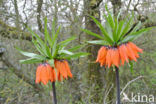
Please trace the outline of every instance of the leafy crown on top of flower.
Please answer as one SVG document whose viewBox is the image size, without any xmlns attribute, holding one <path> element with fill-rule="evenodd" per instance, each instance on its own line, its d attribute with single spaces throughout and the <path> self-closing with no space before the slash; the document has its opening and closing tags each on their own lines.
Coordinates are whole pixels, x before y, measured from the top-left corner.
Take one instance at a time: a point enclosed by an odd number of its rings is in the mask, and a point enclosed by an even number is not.
<svg viewBox="0 0 156 104">
<path fill-rule="evenodd" d="M 20 60 L 20 63 L 27 64 L 29 64 L 43 62 L 47 61 L 51 66 L 54 66 L 54 60 L 57 59 L 61 60 L 64 59 L 70 60 L 76 58 L 85 56 L 89 54 L 90 53 L 82 52 L 74 52 L 80 49 L 83 45 L 78 45 L 68 49 L 69 50 L 65 49 L 67 45 L 69 45 L 70 42 L 76 39 L 75 35 L 65 40 L 58 43 L 58 35 L 61 28 L 59 26 L 58 29 L 55 31 L 56 24 L 55 26 L 55 20 L 53 21 L 52 26 L 52 32 L 51 36 L 48 31 L 47 24 L 47 18 L 45 18 L 44 38 L 43 40 L 39 35 L 34 32 L 29 28 L 28 29 L 30 33 L 31 31 L 32 37 L 32 41 L 35 47 L 39 53 L 39 54 L 27 52 L 20 50 L 22 49 L 17 48 L 18 51 L 22 54 L 30 58 L 24 60 Z"/>
<path fill-rule="evenodd" d="M 99 40 L 88 41 L 88 43 L 102 45 L 117 46 L 123 43 L 125 43 L 131 41 L 132 41 L 140 36 L 147 31 L 151 29 L 152 28 L 141 28 L 141 22 L 137 23 L 134 28 L 132 28 L 134 25 L 133 26 L 134 16 L 133 14 L 130 19 L 126 18 L 122 20 L 119 19 L 120 15 L 120 12 L 117 16 L 117 17 L 112 15 L 108 9 L 106 5 L 105 7 L 108 15 L 105 15 L 104 13 L 104 17 L 106 21 L 104 27 L 95 17 L 91 16 L 90 16 L 92 19 L 94 21 L 101 31 L 102 35 L 100 35 L 91 31 L 86 29 L 82 29 L 82 31 L 86 32 L 89 36 L 90 35 L 97 37 Z"/>
</svg>

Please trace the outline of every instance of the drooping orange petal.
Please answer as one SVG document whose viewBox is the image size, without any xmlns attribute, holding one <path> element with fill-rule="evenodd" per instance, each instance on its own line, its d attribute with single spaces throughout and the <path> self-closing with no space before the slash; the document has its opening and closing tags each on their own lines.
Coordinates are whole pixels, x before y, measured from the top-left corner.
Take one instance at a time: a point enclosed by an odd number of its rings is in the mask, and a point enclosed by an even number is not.
<svg viewBox="0 0 156 104">
<path fill-rule="evenodd" d="M 106 47 L 103 46 L 103 48 L 102 46 L 98 52 L 98 55 L 96 61 L 97 62 L 101 62 L 99 61 L 104 59 L 106 55 L 105 54 L 106 52 L 105 51 L 107 50 Z"/>
<path fill-rule="evenodd" d="M 34 82 L 39 83 L 41 80 L 41 73 L 42 65 L 39 65 L 36 70 L 36 81 Z"/>
<path fill-rule="evenodd" d="M 63 66 L 61 61 L 59 61 L 59 69 L 60 75 L 64 77 L 64 71 Z"/>
<path fill-rule="evenodd" d="M 52 68 L 52 69 L 53 81 L 57 80 L 56 79 L 56 74 L 55 69 Z"/>
<path fill-rule="evenodd" d="M 106 59 L 107 51 L 108 51 L 106 47 L 104 47 L 104 50 L 103 50 L 101 58 L 100 57 L 99 62 L 101 67 L 106 64 Z"/>
<path fill-rule="evenodd" d="M 51 67 L 48 63 L 46 66 L 47 73 L 47 77 L 49 81 L 50 80 L 52 76 L 51 69 Z"/>
<path fill-rule="evenodd" d="M 97 63 L 101 57 L 101 52 L 102 54 L 103 47 L 101 47 L 98 52 L 97 58 L 96 61 Z"/>
<path fill-rule="evenodd" d="M 59 72 L 57 75 L 59 77 L 57 77 L 60 82 L 61 80 L 61 76 Z"/>
<path fill-rule="evenodd" d="M 72 78 L 72 73 L 71 73 L 69 65 L 67 61 L 66 60 L 64 61 L 67 72 L 68 76 Z"/>
<path fill-rule="evenodd" d="M 120 63 L 120 59 L 118 49 L 117 48 L 113 48 L 112 61 L 113 64 L 118 67 Z"/>
<path fill-rule="evenodd" d="M 59 81 L 61 81 L 61 76 L 62 76 L 61 72 L 62 74 L 61 69 L 61 62 L 58 60 L 56 60 L 55 63 L 55 67 L 57 71 L 57 75 L 56 76 Z"/>
<path fill-rule="evenodd" d="M 64 62 L 64 59 L 61 63 L 61 73 L 63 77 L 63 78 L 67 78 L 67 73 L 66 66 Z"/>
<path fill-rule="evenodd" d="M 47 67 L 48 76 L 47 74 L 49 80 L 52 82 L 54 81 L 54 80 L 53 76 L 54 78 L 53 74 L 52 70 L 53 70 L 51 66 L 48 64 Z"/>
<path fill-rule="evenodd" d="M 126 48 L 125 44 L 123 44 L 119 46 L 118 49 L 121 60 L 122 64 L 123 65 L 125 61 L 128 62 L 127 48 Z"/>
<path fill-rule="evenodd" d="M 130 41 L 127 45 L 132 49 L 134 54 L 136 58 L 139 58 L 138 50 L 135 48 L 134 48 L 132 44 L 134 43 L 130 44 L 132 43 Z"/>
<path fill-rule="evenodd" d="M 112 57 L 113 51 L 110 47 L 110 49 L 108 49 L 106 57 L 106 64 L 108 67 L 109 69 L 112 63 Z"/>
<path fill-rule="evenodd" d="M 63 79 L 64 79 L 68 78 L 69 77 L 67 76 L 72 77 L 72 72 L 71 74 L 70 68 L 67 61 L 65 60 L 55 60 L 55 67 L 57 71 L 57 75 L 56 75 L 58 80 L 61 81 Z"/>
<path fill-rule="evenodd" d="M 135 50 L 138 52 L 143 53 L 143 50 L 135 45 L 135 44 L 131 42 L 127 43 Z"/>
<path fill-rule="evenodd" d="M 132 48 L 127 44 L 126 45 L 128 58 L 131 60 L 137 61 L 137 60 L 135 56 L 135 54 Z"/>
<path fill-rule="evenodd" d="M 47 74 L 48 76 L 46 65 L 43 65 L 42 71 L 41 74 L 41 81 L 45 86 L 48 82 L 48 78 Z"/>
<path fill-rule="evenodd" d="M 53 71 L 52 67 L 49 71 L 50 79 L 51 82 L 55 81 L 54 80 Z"/>
<path fill-rule="evenodd" d="M 58 79 L 59 71 L 58 67 L 57 63 L 58 65 L 58 61 L 56 59 L 55 61 L 55 65 L 56 75 L 57 81 Z"/>
</svg>

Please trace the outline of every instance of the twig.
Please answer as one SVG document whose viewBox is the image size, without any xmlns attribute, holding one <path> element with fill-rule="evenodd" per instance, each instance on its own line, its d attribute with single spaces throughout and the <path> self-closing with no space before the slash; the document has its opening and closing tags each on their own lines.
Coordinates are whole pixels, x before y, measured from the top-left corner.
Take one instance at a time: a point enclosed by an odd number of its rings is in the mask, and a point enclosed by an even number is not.
<svg viewBox="0 0 156 104">
<path fill-rule="evenodd" d="M 129 11 L 129 8 L 132 0 L 129 0 L 128 6 L 127 7 L 127 11 Z"/>
<path fill-rule="evenodd" d="M 106 99 L 112 88 L 113 88 L 113 83 L 110 88 L 108 90 L 104 98 L 104 100 L 103 104 L 106 104 Z"/>
<path fill-rule="evenodd" d="M 145 76 L 140 76 L 128 82 L 122 90 L 120 94 L 121 96 L 122 94 L 128 86 L 129 85 L 133 82 L 139 79 L 144 77 Z"/>
</svg>

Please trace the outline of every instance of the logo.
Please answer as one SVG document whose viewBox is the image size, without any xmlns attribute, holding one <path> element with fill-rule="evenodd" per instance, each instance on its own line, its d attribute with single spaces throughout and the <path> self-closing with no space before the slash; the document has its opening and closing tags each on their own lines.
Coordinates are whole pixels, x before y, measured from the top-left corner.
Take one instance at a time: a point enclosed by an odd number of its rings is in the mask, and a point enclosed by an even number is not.
<svg viewBox="0 0 156 104">
<path fill-rule="evenodd" d="M 135 94 L 132 92 L 130 97 L 129 97 L 124 93 L 123 92 L 124 97 L 122 99 L 123 102 L 130 102 L 137 103 L 141 103 L 145 104 L 146 103 L 154 103 L 155 102 L 155 98 L 154 95 L 151 94 L 149 95 L 139 93 Z"/>
</svg>

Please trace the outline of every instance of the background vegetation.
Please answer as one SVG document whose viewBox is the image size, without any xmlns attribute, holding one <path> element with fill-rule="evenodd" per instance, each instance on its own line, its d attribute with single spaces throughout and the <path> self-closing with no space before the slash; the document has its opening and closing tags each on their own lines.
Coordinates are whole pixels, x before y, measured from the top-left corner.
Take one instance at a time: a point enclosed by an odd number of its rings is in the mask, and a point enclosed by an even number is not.
<svg viewBox="0 0 156 104">
<path fill-rule="evenodd" d="M 78 44 L 83 44 L 87 40 L 94 40 L 94 38 L 85 34 L 81 30 L 81 28 L 85 28 L 93 31 L 100 34 L 100 32 L 98 28 L 95 24 L 88 16 L 91 15 L 98 19 L 103 23 L 104 23 L 103 13 L 105 13 L 104 5 L 107 4 L 109 9 L 115 15 L 121 10 L 121 14 L 122 18 L 123 18 L 134 12 L 135 18 L 134 24 L 141 20 L 143 26 L 148 27 L 156 26 L 156 0 L 0 0 L 0 104 L 49 104 L 52 102 L 52 98 L 51 85 L 45 86 L 35 84 L 35 75 L 36 65 L 23 65 L 19 64 L 19 59 L 24 59 L 25 57 L 19 54 L 15 48 L 17 46 L 26 51 L 36 51 L 32 45 L 31 40 L 31 36 L 28 32 L 26 28 L 28 26 L 32 28 L 37 33 L 42 37 L 44 37 L 43 31 L 44 25 L 44 17 L 47 16 L 49 23 L 48 25 L 50 30 L 52 19 L 55 18 L 58 25 L 61 25 L 61 32 L 59 36 L 59 41 L 63 40 L 74 35 L 77 36 L 77 40 L 72 42 L 69 47 Z M 92 53 L 89 57 L 85 58 L 78 59 L 70 62 L 70 64 L 74 78 L 56 84 L 57 90 L 58 104 L 115 104 L 116 97 L 115 72 L 112 70 L 105 69 L 94 63 L 96 58 L 97 52 L 100 46 L 95 46 L 89 44 L 85 47 L 80 50 L 85 51 Z M 124 104 L 130 104 L 124 97 L 123 93 L 130 97 L 132 92 L 135 94 L 141 93 L 139 94 L 154 95 L 156 98 L 156 47 L 156 38 L 155 34 L 156 30 L 154 29 L 143 35 L 143 37 L 139 38 L 135 43 L 145 51 L 138 60 L 138 62 L 133 64 L 133 72 L 130 71 L 128 64 L 120 68 L 120 74 L 121 92 L 122 90 L 121 99 Z"/>
</svg>

